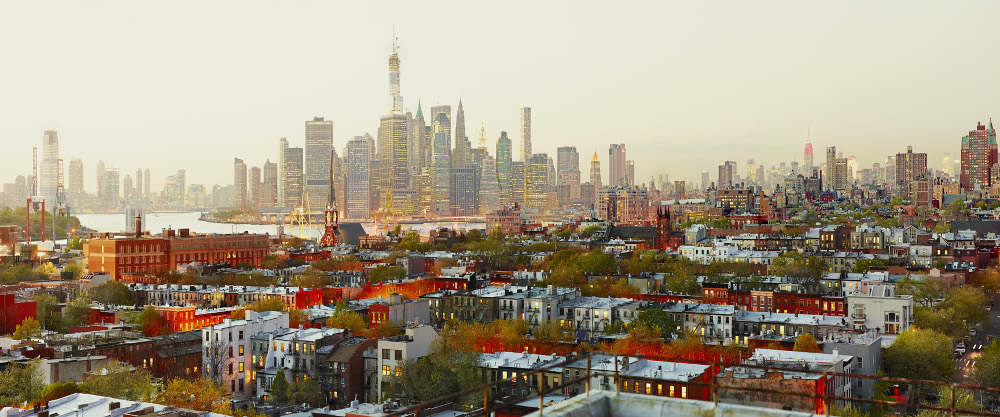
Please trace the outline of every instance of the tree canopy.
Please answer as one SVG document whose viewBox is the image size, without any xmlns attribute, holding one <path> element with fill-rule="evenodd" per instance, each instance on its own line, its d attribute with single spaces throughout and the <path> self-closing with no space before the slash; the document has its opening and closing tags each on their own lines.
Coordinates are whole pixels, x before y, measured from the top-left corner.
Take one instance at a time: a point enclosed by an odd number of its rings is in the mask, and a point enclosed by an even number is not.
<svg viewBox="0 0 1000 417">
<path fill-rule="evenodd" d="M 922 380 L 948 381 L 954 373 L 954 364 L 951 359 L 952 347 L 952 341 L 946 336 L 933 330 L 918 328 L 914 327 L 900 333 L 893 344 L 886 351 L 885 361 L 888 376 Z"/>
<path fill-rule="evenodd" d="M 796 341 L 793 347 L 793 351 L 800 352 L 806 352 L 817 353 L 821 352 L 817 342 L 814 337 L 810 333 L 806 332 L 799 335 L 796 339 Z"/>
</svg>

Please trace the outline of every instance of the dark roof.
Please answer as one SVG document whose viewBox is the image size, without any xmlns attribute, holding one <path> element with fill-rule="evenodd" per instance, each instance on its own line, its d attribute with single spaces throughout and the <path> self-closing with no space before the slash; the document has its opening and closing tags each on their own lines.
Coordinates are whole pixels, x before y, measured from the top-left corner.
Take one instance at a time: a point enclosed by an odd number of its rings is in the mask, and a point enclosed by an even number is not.
<svg viewBox="0 0 1000 417">
<path fill-rule="evenodd" d="M 161 358 L 189 355 L 200 355 L 202 347 L 199 343 L 198 345 L 162 346 L 157 348 L 156 355 Z"/>
<path fill-rule="evenodd" d="M 609 226 L 608 231 L 606 235 L 606 239 L 613 239 L 617 238 L 622 239 L 656 239 L 656 227 L 650 226 Z"/>
<path fill-rule="evenodd" d="M 154 337 L 153 339 L 156 345 L 160 346 L 183 343 L 193 343 L 197 340 L 199 347 L 201 343 L 201 335 L 200 331 L 186 331 L 162 336 Z"/>
<path fill-rule="evenodd" d="M 329 360 L 337 362 L 348 362 L 355 353 L 365 341 L 372 340 L 365 337 L 357 336 L 359 337 L 353 337 L 345 340 L 339 344 L 334 348 Z"/>
<path fill-rule="evenodd" d="M 1000 220 L 973 220 L 969 221 L 954 221 L 950 223 L 950 232 L 956 232 L 960 230 L 975 230 L 979 236 L 984 236 L 990 233 L 1000 235 Z"/>
<path fill-rule="evenodd" d="M 339 223 L 338 228 L 338 239 L 340 243 L 352 245 L 359 245 L 359 236 L 367 236 L 366 232 L 360 223 Z"/>
</svg>

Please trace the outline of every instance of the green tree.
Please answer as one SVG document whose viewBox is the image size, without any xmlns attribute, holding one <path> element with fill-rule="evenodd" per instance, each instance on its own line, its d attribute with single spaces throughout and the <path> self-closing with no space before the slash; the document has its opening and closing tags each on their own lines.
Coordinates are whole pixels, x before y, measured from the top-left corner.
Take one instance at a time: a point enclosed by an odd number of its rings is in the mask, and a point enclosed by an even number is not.
<svg viewBox="0 0 1000 417">
<path fill-rule="evenodd" d="M 21 324 L 17 325 L 12 337 L 13 339 L 17 340 L 30 339 L 28 338 L 40 337 L 42 333 L 39 322 L 34 317 L 26 317 Z"/>
<path fill-rule="evenodd" d="M 976 400 L 975 393 L 966 389 L 958 388 L 955 390 L 954 403 L 955 410 L 968 411 L 982 411 L 982 405 Z M 960 413 L 953 414 L 948 411 L 921 409 L 916 415 L 916 417 L 939 417 L 964 416 L 971 415 L 966 413 Z M 948 387 L 937 387 L 938 395 L 938 407 L 950 407 L 952 403 L 952 390 Z"/>
<path fill-rule="evenodd" d="M 59 331 L 62 327 L 62 322 L 59 307 L 58 299 L 51 295 L 46 293 L 37 293 L 32 298 L 36 303 L 36 316 L 40 321 L 43 328 L 48 330 Z"/>
<path fill-rule="evenodd" d="M 768 268 L 768 272 L 773 275 L 787 277 L 789 278 L 791 282 L 801 284 L 811 291 L 815 291 L 820 278 L 826 269 L 826 265 L 822 259 L 816 256 L 812 255 L 807 256 L 797 252 L 792 251 L 783 253 L 777 257 Z"/>
<path fill-rule="evenodd" d="M 134 294 L 124 283 L 117 281 L 108 281 L 96 287 L 91 290 L 91 297 L 94 301 L 104 305 L 127 306 L 135 306 L 135 298 Z"/>
<path fill-rule="evenodd" d="M 149 370 L 142 368 L 137 368 L 118 362 L 109 365 L 101 372 L 95 372 L 88 374 L 84 380 L 84 383 L 91 394 L 123 399 L 133 401 L 152 401 L 158 392 L 157 387 Z"/>
<path fill-rule="evenodd" d="M 287 403 L 289 399 L 288 396 L 288 392 L 289 384 L 282 369 L 279 369 L 276 373 L 271 385 L 271 401 L 278 403 Z"/>
<path fill-rule="evenodd" d="M 422 242 L 418 233 L 413 231 L 409 231 L 400 240 L 393 245 L 393 250 L 416 252 L 426 252 L 430 251 L 430 244 L 428 243 Z"/>
<path fill-rule="evenodd" d="M 984 348 L 975 363 L 975 367 L 972 372 L 971 376 L 975 383 L 983 386 L 994 387 L 1000 387 L 1000 339 L 994 339 L 991 343 Z M 991 393 L 994 399 L 998 396 L 993 393 Z"/>
<path fill-rule="evenodd" d="M 313 378 L 305 377 L 290 384 L 287 390 L 288 402 L 292 404 L 307 404 L 313 407 L 318 407 L 322 405 L 325 399 L 321 390 L 319 383 Z"/>
<path fill-rule="evenodd" d="M 36 268 L 36 272 L 42 274 L 46 277 L 54 276 L 59 274 L 58 268 L 50 262 L 45 263 L 41 264 Z"/>
<path fill-rule="evenodd" d="M 301 249 L 304 245 L 304 243 L 302 239 L 296 236 L 289 239 L 288 244 L 287 242 L 287 247 L 294 249 Z"/>
<path fill-rule="evenodd" d="M 677 325 L 668 313 L 660 308 L 651 308 L 639 312 L 634 320 L 629 325 L 629 327 L 640 325 L 653 329 L 660 329 L 662 337 L 668 337 L 677 331 Z"/>
<path fill-rule="evenodd" d="M 857 273 L 868 273 L 872 267 L 885 267 L 889 264 L 886 260 L 882 259 L 861 259 L 856 262 L 852 272 Z"/>
<path fill-rule="evenodd" d="M 246 306 L 246 309 L 258 312 L 267 311 L 287 311 L 288 307 L 283 300 L 277 297 L 271 297 L 259 300 Z"/>
<path fill-rule="evenodd" d="M 579 257 L 577 264 L 585 274 L 594 275 L 612 274 L 617 272 L 617 263 L 613 254 L 606 253 L 599 249 L 595 249 Z"/>
<path fill-rule="evenodd" d="M 152 306 L 147 306 L 136 316 L 136 321 L 141 327 L 143 334 L 148 337 L 154 337 L 169 334 L 170 332 L 169 324 L 165 318 Z"/>
<path fill-rule="evenodd" d="M 816 340 L 810 333 L 806 332 L 799 335 L 797 338 L 792 351 L 801 352 L 808 352 L 817 353 L 821 351 Z"/>
<path fill-rule="evenodd" d="M 935 331 L 917 328 L 911 328 L 898 335 L 895 341 L 886 351 L 885 362 L 888 376 L 920 380 L 946 381 L 950 379 L 955 371 L 954 364 L 951 359 L 952 345 L 951 339 L 944 335 Z"/>
<path fill-rule="evenodd" d="M 84 392 L 86 390 L 86 386 L 81 383 L 78 383 L 74 381 L 67 381 L 62 383 L 56 382 L 45 386 L 42 390 L 39 395 L 38 401 L 43 402 L 51 401 L 57 399 L 76 393 Z"/>
<path fill-rule="evenodd" d="M 39 372 L 40 362 L 39 358 L 27 363 L 11 363 L 4 371 L 0 372 L 0 405 L 10 405 L 28 402 L 40 397 L 45 385 L 42 379 L 42 374 Z"/>
<path fill-rule="evenodd" d="M 90 314 L 92 302 L 87 294 L 81 294 L 71 301 L 67 303 L 63 311 L 62 321 L 64 327 L 79 326 L 87 323 L 89 312 Z"/>
<path fill-rule="evenodd" d="M 406 277 L 406 270 L 402 267 L 398 265 L 387 265 L 379 265 L 372 269 L 369 278 L 369 282 L 374 283 L 381 283 L 386 281 L 402 279 Z"/>
<path fill-rule="evenodd" d="M 72 250 L 82 250 L 84 245 L 87 243 L 87 239 L 78 236 L 74 236 L 67 244 L 67 249 Z"/>
<path fill-rule="evenodd" d="M 332 315 L 326 319 L 326 326 L 330 328 L 338 328 L 340 329 L 351 330 L 353 334 L 358 334 L 362 332 L 367 328 L 367 324 L 361 314 L 345 309 L 336 308 Z"/>
<path fill-rule="evenodd" d="M 576 341 L 575 333 L 573 329 L 568 323 L 562 324 L 555 320 L 544 320 L 541 324 L 537 325 L 532 332 L 534 339 L 548 343 L 568 343 Z"/>
<path fill-rule="evenodd" d="M 933 307 L 914 307 L 914 319 L 917 326 L 932 329 L 953 338 L 962 336 L 967 333 L 969 329 L 979 324 L 986 326 L 989 322 L 989 316 L 985 309 L 989 302 L 982 290 L 975 287 L 968 286 L 964 287 L 953 287 L 946 291 L 944 300 L 938 303 Z"/>
<path fill-rule="evenodd" d="M 301 274 L 295 275 L 291 280 L 290 284 L 293 286 L 311 288 L 322 288 L 330 284 L 329 276 L 324 272 L 314 268 L 309 268 Z"/>
</svg>

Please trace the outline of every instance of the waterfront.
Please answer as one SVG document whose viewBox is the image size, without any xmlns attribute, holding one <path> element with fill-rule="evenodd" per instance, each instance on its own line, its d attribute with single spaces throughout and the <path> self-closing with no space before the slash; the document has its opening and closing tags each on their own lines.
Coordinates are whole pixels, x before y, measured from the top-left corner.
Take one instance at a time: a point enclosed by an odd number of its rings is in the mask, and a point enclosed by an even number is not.
<svg viewBox="0 0 1000 417">
<path fill-rule="evenodd" d="M 277 235 L 279 225 L 259 225 L 240 223 L 214 223 L 201 220 L 199 211 L 187 213 L 169 213 L 147 214 L 143 228 L 155 234 L 166 228 L 179 229 L 186 228 L 196 233 L 267 233 L 271 235 Z M 123 230 L 126 224 L 125 213 L 102 213 L 100 214 L 82 214 L 76 215 L 80 220 L 82 225 L 100 232 L 119 232 Z M 430 231 L 440 227 L 454 228 L 458 230 L 467 229 L 484 229 L 486 224 L 479 222 L 430 222 L 419 224 L 407 224 L 401 225 L 403 230 L 414 230 L 426 237 Z M 312 226 L 285 226 L 284 233 L 292 235 L 316 239 L 322 236 L 322 227 Z M 368 234 L 372 234 L 375 226 L 369 221 L 361 224 Z"/>
</svg>

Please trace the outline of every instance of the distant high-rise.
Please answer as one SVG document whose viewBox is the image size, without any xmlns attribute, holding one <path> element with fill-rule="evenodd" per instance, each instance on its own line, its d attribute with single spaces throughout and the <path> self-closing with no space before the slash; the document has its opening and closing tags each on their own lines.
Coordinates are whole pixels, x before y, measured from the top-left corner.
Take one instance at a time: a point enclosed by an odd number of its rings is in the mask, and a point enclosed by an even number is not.
<svg viewBox="0 0 1000 417">
<path fill-rule="evenodd" d="M 418 100 L 418 108 L 414 120 L 414 124 L 411 128 L 415 135 L 414 142 L 414 147 L 410 150 L 415 154 L 417 161 L 417 170 L 411 174 L 416 175 L 421 169 L 430 167 L 432 147 L 432 132 L 429 126 L 427 126 L 422 110 L 421 104 Z"/>
<path fill-rule="evenodd" d="M 434 211 L 438 214 L 446 214 L 451 209 L 450 198 L 450 155 L 447 135 L 450 128 L 450 123 L 448 118 L 448 114 L 442 111 L 436 111 L 433 123 L 434 134 L 431 175 L 432 175 L 434 202 Z"/>
<path fill-rule="evenodd" d="M 326 208 L 330 186 L 329 181 L 329 175 L 331 163 L 331 152 L 333 148 L 333 134 L 334 126 L 332 121 L 327 121 L 322 117 L 316 117 L 311 121 L 305 121 L 304 176 L 304 187 L 303 191 L 309 198 L 308 205 L 310 212 L 320 212 Z"/>
<path fill-rule="evenodd" d="M 261 207 L 275 207 L 280 205 L 277 200 L 277 193 L 278 175 L 277 164 L 272 162 L 268 159 L 265 163 L 262 170 L 262 180 L 261 203 Z"/>
<path fill-rule="evenodd" d="M 952 176 L 952 164 L 953 166 L 952 160 L 951 153 L 944 153 L 943 157 L 942 166 L 942 172 L 949 177 Z"/>
<path fill-rule="evenodd" d="M 177 171 L 174 175 L 168 176 L 165 181 L 162 196 L 165 204 L 174 208 L 181 208 L 185 207 L 186 197 L 186 171 L 182 169 Z M 231 199 L 227 201 L 231 204 Z"/>
<path fill-rule="evenodd" d="M 381 117 L 378 133 L 378 145 L 380 165 L 379 197 L 381 198 L 381 207 L 392 211 L 394 193 L 405 190 L 409 188 L 407 129 L 407 117 L 402 114 L 389 114 Z"/>
<path fill-rule="evenodd" d="M 398 40 L 394 32 L 393 37 L 392 53 L 389 59 L 389 72 L 390 102 L 391 114 L 402 114 L 404 109 L 400 86 L 401 82 L 400 69 L 400 61 L 398 55 Z"/>
<path fill-rule="evenodd" d="M 345 209 L 344 214 L 345 218 L 361 220 L 370 218 L 370 198 L 371 186 L 369 178 L 370 154 L 370 149 L 363 137 L 356 137 L 347 143 L 345 151 L 345 168 L 346 178 Z"/>
<path fill-rule="evenodd" d="M 998 147 L 996 139 L 996 133 L 990 120 L 988 127 L 978 123 L 975 130 L 970 131 L 968 135 L 962 138 L 961 153 L 961 173 L 960 182 L 963 190 L 972 191 L 977 187 L 982 188 L 987 188 L 991 186 L 990 170 L 998 161 Z"/>
<path fill-rule="evenodd" d="M 434 135 L 439 132 L 444 133 L 444 138 L 448 151 L 449 165 L 450 165 L 452 142 L 452 122 L 451 105 L 438 105 L 431 108 L 431 123 L 432 149 L 433 147 Z M 439 118 L 438 115 L 444 115 L 444 118 Z"/>
<path fill-rule="evenodd" d="M 60 168 L 58 135 L 56 131 L 44 131 L 43 135 L 42 152 L 39 170 L 40 177 L 39 182 L 40 188 L 37 192 L 49 201 L 49 206 L 53 208 L 57 198 L 57 192 L 60 180 L 59 175 Z"/>
<path fill-rule="evenodd" d="M 455 116 L 454 130 L 455 136 L 455 147 L 452 156 L 452 167 L 459 168 L 465 167 L 470 161 L 471 143 L 466 135 L 465 122 L 465 116 L 462 102 L 460 98 Z"/>
<path fill-rule="evenodd" d="M 719 166 L 719 172 L 718 176 L 717 189 L 722 190 L 731 189 L 733 185 L 733 179 L 735 171 L 735 165 L 730 161 L 726 161 L 724 164 Z"/>
<path fill-rule="evenodd" d="M 569 190 L 569 199 L 580 199 L 580 191 L 581 179 L 579 161 L 579 154 L 575 146 L 565 146 L 557 148 L 557 175 L 556 184 L 568 184 Z"/>
<path fill-rule="evenodd" d="M 513 203 L 512 185 L 511 181 L 512 159 L 512 142 L 508 137 L 506 131 L 502 131 L 496 145 L 496 164 L 498 181 L 500 189 L 500 203 L 503 208 L 509 208 Z"/>
<path fill-rule="evenodd" d="M 247 210 L 248 206 L 247 195 L 247 166 L 242 159 L 234 158 L 234 194 L 235 192 L 232 208 L 235 210 Z"/>
<path fill-rule="evenodd" d="M 804 151 L 803 168 L 805 173 L 811 173 L 813 166 L 814 159 L 813 150 L 813 146 L 811 142 L 811 135 L 807 133 L 807 141 L 805 145 Z"/>
<path fill-rule="evenodd" d="M 285 184 L 284 180 L 285 176 L 285 170 L 284 165 L 285 157 L 285 153 L 289 146 L 287 139 L 283 137 L 284 138 L 279 139 L 279 150 L 277 164 L 277 172 L 278 176 L 277 187 L 277 206 L 282 207 L 290 207 L 286 202 L 285 189 Z"/>
<path fill-rule="evenodd" d="M 479 185 L 477 180 L 478 176 L 475 168 L 471 167 L 464 168 L 452 168 L 450 180 L 450 211 L 453 215 L 460 216 L 470 216 L 475 214 L 476 198 L 478 194 Z"/>
<path fill-rule="evenodd" d="M 136 169 L 136 182 L 135 180 L 137 192 L 136 198 L 141 200 L 145 198 L 147 194 L 147 190 L 144 189 L 143 173 L 142 169 Z"/>
<path fill-rule="evenodd" d="M 107 208 L 112 209 L 116 207 L 121 195 L 120 190 L 121 182 L 119 168 L 111 168 L 104 170 L 101 183 L 101 187 L 99 191 L 99 197 L 103 204 L 104 203 Z"/>
<path fill-rule="evenodd" d="M 609 186 L 614 186 L 624 184 L 626 180 L 626 153 L 625 144 L 611 144 L 609 150 Z"/>
<path fill-rule="evenodd" d="M 513 203 L 521 207 L 525 207 L 525 190 L 526 166 L 523 161 L 513 161 L 511 167 L 511 194 Z"/>
<path fill-rule="evenodd" d="M 598 189 L 602 188 L 602 182 L 600 162 L 596 150 L 595 151 L 591 162 L 590 169 L 590 183 Z"/>
<path fill-rule="evenodd" d="M 636 185 L 635 176 L 635 167 L 634 160 L 626 160 L 625 165 L 625 184 L 631 186 Z"/>
<path fill-rule="evenodd" d="M 492 156 L 486 155 L 481 168 L 479 191 L 479 214 L 486 214 L 491 213 L 501 208 L 500 189 L 497 166 L 496 162 Z"/>
<path fill-rule="evenodd" d="M 84 193 L 84 182 L 83 163 L 80 158 L 72 158 L 69 163 L 68 172 L 68 192 L 71 194 L 80 195 Z"/>
<path fill-rule="evenodd" d="M 701 175 L 701 187 L 702 191 L 704 191 L 708 189 L 710 185 L 710 173 L 707 171 L 703 171 Z"/>
<path fill-rule="evenodd" d="M 260 167 L 251 167 L 248 172 L 248 184 L 249 204 L 251 210 L 259 210 L 262 203 L 261 199 L 262 195 L 262 181 L 261 183 L 262 172 Z"/>
<path fill-rule="evenodd" d="M 105 164 L 103 160 L 99 160 L 96 165 L 95 180 L 96 190 L 95 194 L 99 194 L 102 186 L 103 180 L 103 176 L 105 169 Z"/>
<path fill-rule="evenodd" d="M 536 209 L 540 211 L 544 210 L 547 204 L 548 196 L 548 156 L 543 153 L 538 153 L 529 158 L 524 170 L 524 195 L 525 207 Z"/>
<path fill-rule="evenodd" d="M 898 153 L 896 156 L 896 188 L 897 192 L 906 192 L 912 181 L 918 179 L 926 177 L 928 173 L 927 164 L 927 153 L 914 153 L 912 147 L 908 145 L 906 153 Z"/>
<path fill-rule="evenodd" d="M 529 159 L 532 157 L 531 128 L 531 107 L 522 107 L 520 112 L 521 128 L 521 160 L 527 164 Z"/>
<path fill-rule="evenodd" d="M 123 190 L 123 199 L 127 201 L 133 200 L 135 197 L 135 193 L 133 181 L 132 177 L 130 175 L 126 175 L 123 179 L 122 192 Z"/>
<path fill-rule="evenodd" d="M 143 198 L 151 198 L 151 190 L 150 186 L 151 178 L 150 171 L 147 167 L 144 171 L 143 178 Z"/>
<path fill-rule="evenodd" d="M 303 148 L 286 148 L 284 151 L 283 168 L 283 176 L 282 180 L 284 189 L 285 207 L 294 208 L 302 207 L 303 202 L 302 198 L 303 192 Z"/>
</svg>

